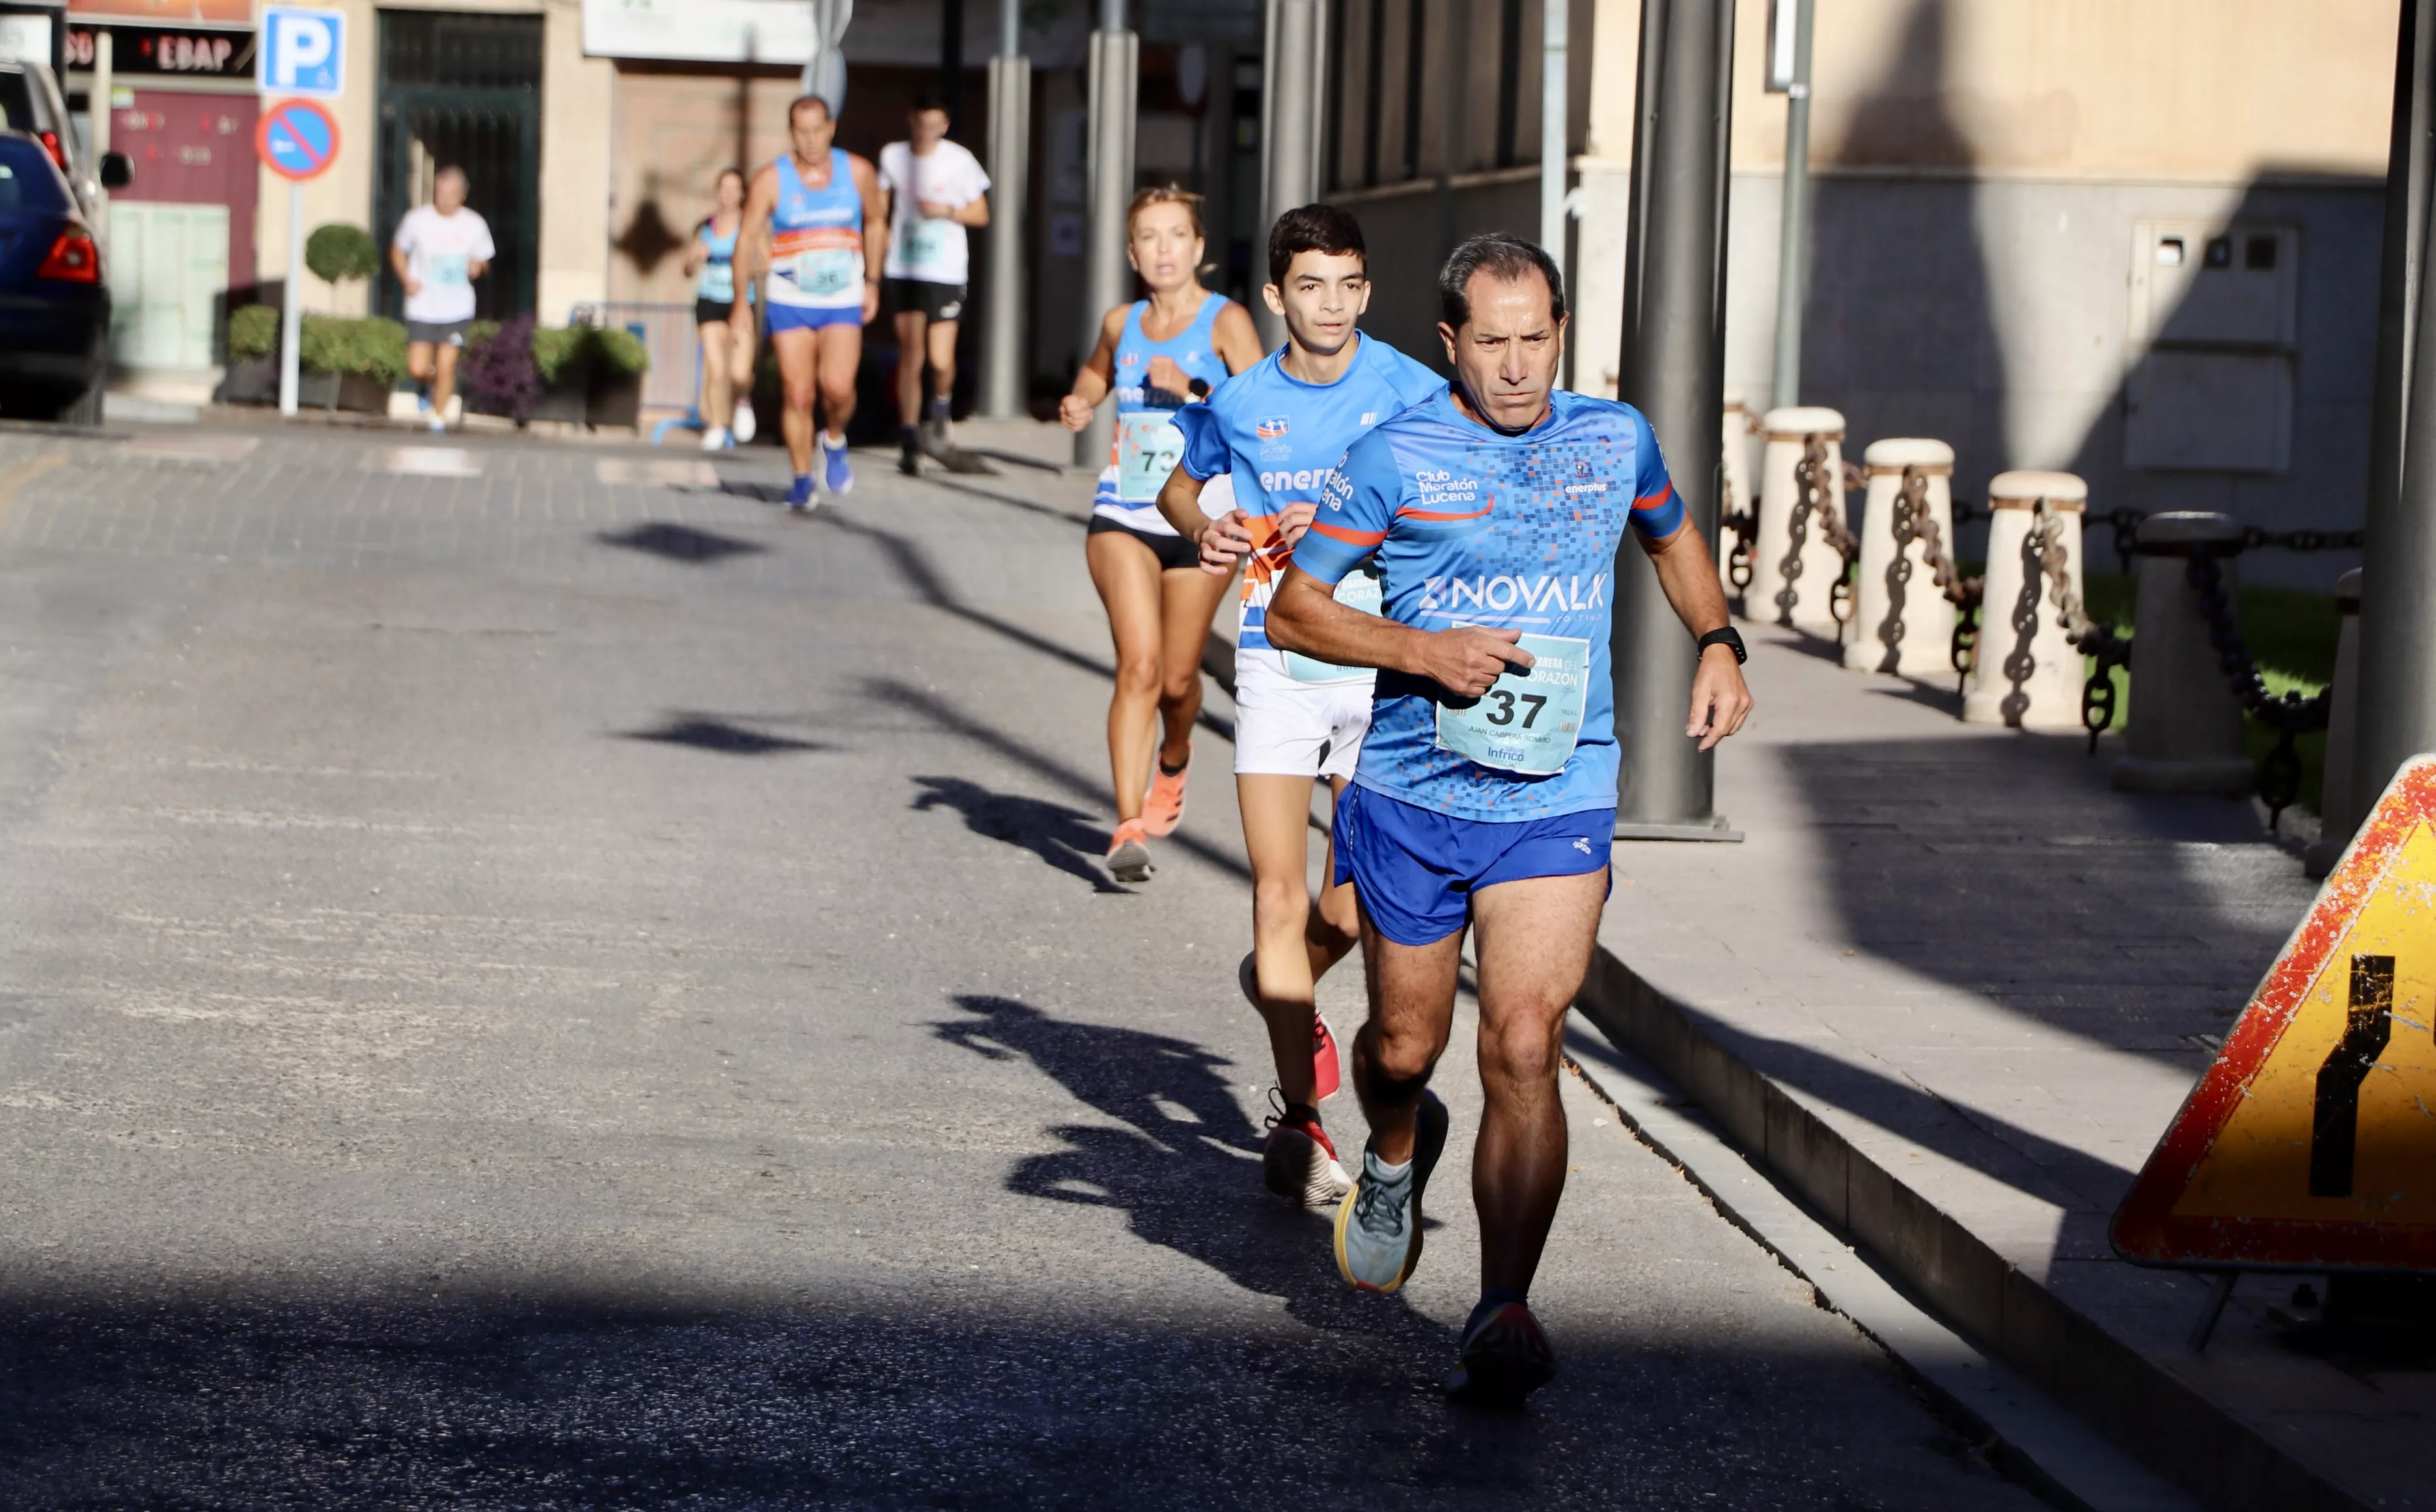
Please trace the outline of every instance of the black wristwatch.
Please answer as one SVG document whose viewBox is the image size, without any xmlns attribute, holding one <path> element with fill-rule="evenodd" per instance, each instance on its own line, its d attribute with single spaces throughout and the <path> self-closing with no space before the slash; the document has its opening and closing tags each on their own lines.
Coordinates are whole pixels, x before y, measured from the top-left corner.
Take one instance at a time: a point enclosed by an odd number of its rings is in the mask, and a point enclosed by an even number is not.
<svg viewBox="0 0 2436 1512">
<path fill-rule="evenodd" d="M 1712 631 L 1700 636 L 1697 642 L 1697 652 L 1704 653 L 1706 649 L 1713 645 L 1726 645 L 1731 649 L 1738 666 L 1748 662 L 1748 652 L 1737 631 L 1730 626 Z"/>
</svg>

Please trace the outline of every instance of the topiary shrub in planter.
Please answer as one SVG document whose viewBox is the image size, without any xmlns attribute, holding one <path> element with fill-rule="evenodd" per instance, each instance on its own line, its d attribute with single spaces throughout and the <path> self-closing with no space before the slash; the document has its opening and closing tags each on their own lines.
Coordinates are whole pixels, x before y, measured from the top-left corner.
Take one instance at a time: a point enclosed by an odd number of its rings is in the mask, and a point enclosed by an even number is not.
<svg viewBox="0 0 2436 1512">
<path fill-rule="evenodd" d="M 528 315 L 500 328 L 489 341 L 469 340 L 468 373 L 477 365 L 499 370 L 501 386 L 495 391 L 467 377 L 469 395 L 478 412 L 508 415 L 520 423 L 535 419 L 573 424 L 635 426 L 639 420 L 641 376 L 649 368 L 648 348 L 630 332 L 583 326 L 537 327 Z M 512 401 L 504 385 L 512 378 L 521 385 L 527 373 L 536 392 Z"/>
</svg>

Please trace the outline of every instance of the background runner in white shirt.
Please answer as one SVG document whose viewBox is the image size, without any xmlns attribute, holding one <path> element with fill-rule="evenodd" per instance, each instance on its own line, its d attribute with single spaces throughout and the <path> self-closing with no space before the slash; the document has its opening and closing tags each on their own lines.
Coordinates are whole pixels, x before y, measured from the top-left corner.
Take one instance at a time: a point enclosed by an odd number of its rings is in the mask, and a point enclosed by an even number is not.
<svg viewBox="0 0 2436 1512">
<path fill-rule="evenodd" d="M 442 431 L 454 389 L 457 361 L 478 304 L 471 281 L 483 275 L 497 253 L 484 217 L 465 205 L 469 184 L 461 167 L 442 167 L 434 181 L 432 203 L 408 211 L 393 234 L 391 266 L 404 287 L 409 374 L 428 386 L 429 429 Z"/>
<path fill-rule="evenodd" d="M 968 228 L 985 227 L 989 219 L 987 174 L 967 148 L 946 138 L 950 120 L 941 101 L 927 92 L 917 96 L 908 118 L 910 140 L 883 147 L 879 159 L 879 181 L 890 211 L 890 231 L 884 269 L 884 301 L 893 312 L 899 355 L 896 393 L 900 420 L 900 470 L 918 475 L 920 451 L 946 457 L 959 324 L 967 298 Z M 931 402 L 924 414 L 921 377 L 926 356 L 931 374 Z"/>
</svg>

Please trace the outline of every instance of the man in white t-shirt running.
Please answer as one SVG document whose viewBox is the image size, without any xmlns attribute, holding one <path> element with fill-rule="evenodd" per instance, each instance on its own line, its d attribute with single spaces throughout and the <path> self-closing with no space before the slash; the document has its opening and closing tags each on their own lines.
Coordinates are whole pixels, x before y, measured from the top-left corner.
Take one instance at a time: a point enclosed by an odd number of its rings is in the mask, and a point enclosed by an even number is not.
<svg viewBox="0 0 2436 1512">
<path fill-rule="evenodd" d="M 910 140 L 885 146 L 879 158 L 879 184 L 890 207 L 890 233 L 883 271 L 885 300 L 892 311 L 900 353 L 896 390 L 900 421 L 901 472 L 916 476 L 920 452 L 945 458 L 959 323 L 966 303 L 969 258 L 966 231 L 987 225 L 989 178 L 966 148 L 947 139 L 949 116 L 934 95 L 918 94 L 908 118 Z M 931 376 L 931 397 L 925 414 L 921 380 L 926 354 Z"/>
<path fill-rule="evenodd" d="M 434 179 L 432 202 L 409 211 L 396 228 L 391 252 L 392 267 L 405 290 L 409 374 L 427 387 L 428 428 L 437 433 L 446 428 L 446 413 L 455 391 L 456 369 L 477 304 L 472 280 L 482 277 L 497 253 L 487 223 L 479 214 L 466 207 L 468 182 L 461 168 L 444 166 Z"/>
</svg>

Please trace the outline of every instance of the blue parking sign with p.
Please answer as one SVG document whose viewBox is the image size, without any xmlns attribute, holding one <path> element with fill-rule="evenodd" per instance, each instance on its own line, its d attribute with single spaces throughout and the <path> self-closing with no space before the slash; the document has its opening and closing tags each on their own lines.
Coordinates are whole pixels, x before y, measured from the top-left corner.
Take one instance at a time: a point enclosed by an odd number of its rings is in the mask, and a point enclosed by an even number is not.
<svg viewBox="0 0 2436 1512">
<path fill-rule="evenodd" d="M 299 97 L 336 98 L 342 93 L 345 14 L 339 10 L 272 5 L 262 8 L 256 82 L 262 93 Z"/>
</svg>

